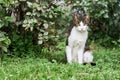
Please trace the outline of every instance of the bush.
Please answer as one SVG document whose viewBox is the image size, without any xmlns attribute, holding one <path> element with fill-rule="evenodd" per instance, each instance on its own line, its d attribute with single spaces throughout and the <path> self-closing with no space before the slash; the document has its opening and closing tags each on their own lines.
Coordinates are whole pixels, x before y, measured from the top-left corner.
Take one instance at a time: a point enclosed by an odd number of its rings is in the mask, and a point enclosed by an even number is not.
<svg viewBox="0 0 120 80">
<path fill-rule="evenodd" d="M 107 46 L 113 44 L 118 45 L 120 38 L 120 22 L 119 24 L 120 19 L 119 14 L 120 16 L 119 8 L 120 3 L 118 0 L 110 1 L 112 0 L 107 1 L 101 0 L 103 1 L 93 0 L 88 0 L 84 1 L 80 0 L 66 0 L 64 5 L 57 5 L 55 4 L 50 0 L 39 1 L 35 0 L 14 0 L 16 1 L 11 0 L 7 1 L 8 2 L 2 0 L 0 7 L 0 14 L 1 12 L 0 19 L 0 31 L 1 29 L 0 36 L 0 47 L 3 51 L 7 51 L 7 47 L 8 49 L 8 50 L 11 54 L 19 56 L 23 55 L 24 56 L 31 53 L 36 53 L 37 49 L 34 48 L 37 47 L 41 52 L 42 50 L 42 49 L 47 47 L 50 51 L 55 49 L 55 45 L 60 42 L 60 41 L 65 39 L 65 35 L 63 34 L 65 30 L 70 24 L 72 20 L 72 18 L 71 13 L 73 8 L 79 8 L 77 9 L 85 8 L 87 12 L 87 13 L 91 14 L 91 19 L 90 28 L 91 30 L 89 35 L 89 39 L 90 41 L 94 41 L 105 46 Z M 70 3 L 73 7 L 68 6 Z"/>
<path fill-rule="evenodd" d="M 2 51 L 7 52 L 7 49 L 11 42 L 9 38 L 4 30 L 2 32 L 2 30 L 5 26 L 9 26 L 9 23 L 12 22 L 13 22 L 13 18 L 12 18 L 6 14 L 8 13 L 6 9 L 5 11 L 5 7 L 9 7 L 10 2 L 8 1 L 9 2 L 1 1 L 0 4 L 3 4 L 1 5 L 0 6 L 0 53 L 2 53 L 4 52 Z"/>
<path fill-rule="evenodd" d="M 3 13 L 9 17 L 7 18 L 12 20 L 12 22 L 9 21 L 7 26 L 0 24 L 4 27 L 1 30 L 7 33 L 11 41 L 11 43 L 9 47 L 9 50 L 12 55 L 22 56 L 23 55 L 29 54 L 29 50 L 32 54 L 35 50 L 34 47 L 38 46 L 39 43 L 40 51 L 45 47 L 46 47 L 50 50 L 53 48 L 51 47 L 55 45 L 62 39 L 60 38 L 64 36 L 60 34 L 62 34 L 65 27 L 69 25 L 69 21 L 67 21 L 66 21 L 67 19 L 69 20 L 69 12 L 68 14 L 65 13 L 70 11 L 71 10 L 67 8 L 62 6 L 58 6 L 52 3 L 49 3 L 49 1 L 44 1 L 36 2 L 34 1 L 32 2 L 24 0 L 25 1 L 21 0 L 20 1 L 16 0 L 13 2 L 8 3 L 10 4 L 9 7 L 7 7 L 5 6 L 3 10 L 9 9 L 7 14 Z M 3 18 L 6 16 L 2 16 Z M 66 16 L 67 14 L 67 17 Z M 33 49 L 33 52 L 32 51 Z"/>
</svg>

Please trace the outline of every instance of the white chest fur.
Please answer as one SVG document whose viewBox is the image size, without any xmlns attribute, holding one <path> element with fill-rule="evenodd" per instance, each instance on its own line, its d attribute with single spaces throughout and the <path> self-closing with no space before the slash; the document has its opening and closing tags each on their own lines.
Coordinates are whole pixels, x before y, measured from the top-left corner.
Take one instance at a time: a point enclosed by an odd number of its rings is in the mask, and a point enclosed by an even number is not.
<svg viewBox="0 0 120 80">
<path fill-rule="evenodd" d="M 71 31 L 70 36 L 68 38 L 68 45 L 66 46 L 66 50 L 67 60 L 69 63 L 73 62 L 77 62 L 81 64 L 83 63 L 83 57 L 84 59 L 83 55 L 84 49 L 88 34 L 87 30 L 82 32 L 77 29 L 75 28 L 77 27 L 73 27 Z"/>
<path fill-rule="evenodd" d="M 72 47 L 76 47 L 79 46 L 80 47 L 85 44 L 86 41 L 88 36 L 88 32 L 87 31 L 81 32 L 76 29 L 76 27 L 73 27 L 73 28 L 69 37 L 68 38 L 68 42 L 69 44 L 68 45 Z"/>
</svg>

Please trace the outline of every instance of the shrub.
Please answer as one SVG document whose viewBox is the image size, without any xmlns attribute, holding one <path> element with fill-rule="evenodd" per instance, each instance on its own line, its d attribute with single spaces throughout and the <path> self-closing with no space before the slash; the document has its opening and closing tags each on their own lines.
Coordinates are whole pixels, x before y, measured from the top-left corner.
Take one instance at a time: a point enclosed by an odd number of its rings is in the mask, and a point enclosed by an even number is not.
<svg viewBox="0 0 120 80">
<path fill-rule="evenodd" d="M 64 5 L 58 5 L 54 4 L 51 0 L 12 0 L 6 1 L 2 0 L 0 3 L 0 11 L 1 15 L 0 16 L 0 32 L 0 47 L 3 51 L 7 51 L 7 47 L 8 48 L 11 54 L 19 56 L 37 52 L 42 51 L 42 49 L 47 47 L 50 51 L 52 49 L 54 50 L 58 42 L 65 39 L 64 31 L 70 24 L 72 20 L 72 16 L 71 15 L 73 8 L 82 9 L 80 8 L 85 8 L 87 12 L 87 13 L 91 14 L 91 19 L 90 28 L 91 30 L 89 36 L 89 40 L 92 41 L 96 41 L 96 42 L 105 46 L 111 45 L 111 43 L 117 45 L 120 43 L 120 26 L 120 22 L 119 24 L 120 19 L 119 15 L 120 15 L 119 9 L 120 5 L 120 2 L 117 0 L 112 1 L 110 0 L 106 1 L 102 0 L 103 1 L 93 0 L 84 0 L 86 1 L 80 0 L 66 0 Z M 73 6 L 72 8 L 68 6 L 69 4 Z"/>
<path fill-rule="evenodd" d="M 0 4 L 3 4 L 1 5 L 0 6 L 0 53 L 2 53 L 4 52 L 2 51 L 7 52 L 7 49 L 11 42 L 7 34 L 3 29 L 5 26 L 9 26 L 9 23 L 12 22 L 13 22 L 13 18 L 12 18 L 6 14 L 9 12 L 6 10 L 5 11 L 5 6 L 7 10 L 8 6 L 9 8 L 10 2 L 11 1 L 5 2 L 7 1 L 1 1 Z"/>
<path fill-rule="evenodd" d="M 52 46 L 57 44 L 61 39 L 62 36 L 63 38 L 63 35 L 61 35 L 64 29 L 69 23 L 70 22 L 66 21 L 68 19 L 69 21 L 69 16 L 66 17 L 66 15 L 70 15 L 68 14 L 70 13 L 66 14 L 66 10 L 68 12 L 71 10 L 69 9 L 68 9 L 64 6 L 58 6 L 52 3 L 49 3 L 49 1 L 44 1 L 36 2 L 34 1 L 32 2 L 24 0 L 19 0 L 21 1 L 16 0 L 15 1 L 10 3 L 11 4 L 9 7 L 5 7 L 4 10 L 8 9 L 9 13 L 6 14 L 9 16 L 9 19 L 13 19 L 14 22 L 10 23 L 9 22 L 7 26 L 2 25 L 4 26 L 2 30 L 6 32 L 8 35 L 11 41 L 9 48 L 10 53 L 14 55 L 21 56 L 26 54 L 30 52 L 29 51 L 33 53 L 34 51 L 35 50 L 34 47 L 37 46 L 36 44 L 40 44 L 39 45 L 40 52 L 44 47 L 47 47 L 49 50 L 52 49 Z M 2 16 L 3 18 L 6 16 Z M 9 24 L 9 28 L 8 26 Z M 32 51 L 33 49 L 33 52 Z"/>
</svg>

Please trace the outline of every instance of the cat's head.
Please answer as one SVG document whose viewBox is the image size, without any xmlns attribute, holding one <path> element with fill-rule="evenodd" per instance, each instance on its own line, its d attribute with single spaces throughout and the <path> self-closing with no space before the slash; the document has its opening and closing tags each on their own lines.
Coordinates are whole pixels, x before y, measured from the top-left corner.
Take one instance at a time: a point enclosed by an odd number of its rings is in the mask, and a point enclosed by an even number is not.
<svg viewBox="0 0 120 80">
<path fill-rule="evenodd" d="M 90 15 L 89 14 L 85 14 L 85 12 L 81 10 L 77 11 L 76 10 L 73 14 L 73 19 L 74 25 L 77 30 L 81 32 L 87 31 L 89 22 L 90 22 Z"/>
</svg>

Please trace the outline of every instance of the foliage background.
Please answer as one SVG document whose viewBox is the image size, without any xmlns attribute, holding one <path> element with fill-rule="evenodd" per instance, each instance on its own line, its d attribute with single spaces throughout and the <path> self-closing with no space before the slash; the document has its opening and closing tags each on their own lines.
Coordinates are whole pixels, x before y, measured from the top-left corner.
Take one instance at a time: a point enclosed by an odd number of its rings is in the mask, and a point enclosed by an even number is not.
<svg viewBox="0 0 120 80">
<path fill-rule="evenodd" d="M 118 0 L 106 0 L 108 1 L 100 0 L 102 1 L 96 0 L 84 0 L 86 1 L 78 0 L 66 0 L 64 4 L 58 5 L 54 4 L 51 0 L 46 0 L 42 1 L 36 0 L 6 0 L 0 0 L 0 48 L 2 53 L 6 52 L 10 54 L 12 56 L 17 56 L 21 57 L 29 55 L 34 56 L 32 55 L 38 56 L 41 51 L 43 51 L 43 48 L 51 51 L 56 50 L 62 49 L 64 48 L 57 47 L 57 44 L 62 41 L 65 42 L 65 31 L 70 24 L 72 20 L 72 12 L 74 8 L 80 9 L 82 8 L 86 8 L 88 13 L 91 15 L 91 20 L 89 34 L 89 43 L 93 42 L 97 44 L 99 44 L 105 47 L 111 47 L 115 46 L 120 47 L 120 1 Z"/>
</svg>

